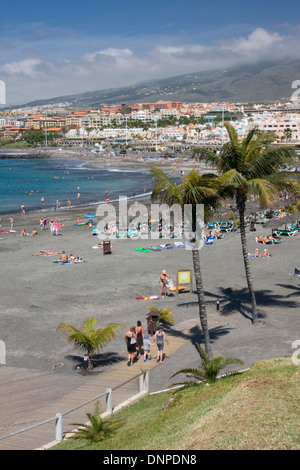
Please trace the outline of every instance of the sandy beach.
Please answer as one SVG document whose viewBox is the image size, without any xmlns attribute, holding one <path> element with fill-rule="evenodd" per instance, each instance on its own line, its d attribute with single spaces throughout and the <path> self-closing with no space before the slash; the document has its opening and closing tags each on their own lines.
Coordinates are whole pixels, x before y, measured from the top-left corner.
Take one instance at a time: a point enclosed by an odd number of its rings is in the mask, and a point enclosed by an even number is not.
<svg viewBox="0 0 300 470">
<path fill-rule="evenodd" d="M 87 317 L 98 317 L 100 328 L 111 322 L 123 323 L 125 332 L 140 319 L 146 328 L 147 306 L 172 309 L 175 321 L 174 328 L 183 321 L 193 320 L 195 324 L 193 331 L 195 340 L 201 341 L 198 307 L 196 294 L 182 293 L 178 296 L 172 294 L 164 300 L 142 301 L 135 297 L 159 295 L 159 274 L 163 268 L 175 281 L 177 269 L 193 269 L 191 251 L 176 247 L 148 253 L 137 252 L 134 248 L 165 243 L 159 240 L 147 240 L 117 239 L 112 241 L 112 255 L 103 255 L 103 250 L 93 248 L 100 241 L 87 226 L 74 226 L 78 217 L 86 221 L 85 214 L 91 211 L 96 212 L 94 207 L 43 213 L 49 221 L 55 215 L 63 225 L 61 236 L 52 236 L 49 229 L 41 231 L 39 227 L 40 213 L 19 214 L 14 216 L 14 229 L 18 231 L 24 228 L 29 232 L 36 227 L 38 231 L 37 237 L 21 237 L 19 232 L 0 233 L 1 279 L 0 289 L 1 293 L 0 338 L 6 344 L 6 362 L 8 366 L 49 371 L 54 369 L 56 364 L 63 364 L 59 372 L 78 374 L 76 366 L 82 362 L 82 357 L 66 341 L 62 333 L 55 330 L 61 322 L 71 323 L 79 328 Z M 258 360 L 291 355 L 293 342 L 299 339 L 300 317 L 299 290 L 300 278 L 292 275 L 298 262 L 300 236 L 284 237 L 281 245 L 267 246 L 272 257 L 265 259 L 250 259 L 260 318 L 259 326 L 255 327 L 251 324 L 251 312 L 242 256 L 239 232 L 230 233 L 210 246 L 204 246 L 200 253 L 213 353 L 229 357 L 236 357 L 244 361 L 244 367 L 249 367 Z M 184 366 L 199 366 L 200 362 L 193 340 L 151 372 L 150 389 L 157 390 L 166 387 L 172 373 Z M 127 354 L 124 335 L 120 334 L 117 338 L 104 347 L 98 361 L 101 370 L 111 367 L 122 360 L 126 368 Z M 85 263 L 62 265 L 53 262 L 60 256 L 32 256 L 42 250 L 61 251 L 82 257 Z M 259 225 L 256 232 L 247 233 L 249 252 L 253 253 L 257 246 L 262 252 L 263 246 L 256 243 L 255 235 L 270 233 Z M 2 220 L 2 231 L 9 231 L 9 218 L 5 216 Z M 216 307 L 217 299 L 220 303 L 220 311 Z"/>
</svg>

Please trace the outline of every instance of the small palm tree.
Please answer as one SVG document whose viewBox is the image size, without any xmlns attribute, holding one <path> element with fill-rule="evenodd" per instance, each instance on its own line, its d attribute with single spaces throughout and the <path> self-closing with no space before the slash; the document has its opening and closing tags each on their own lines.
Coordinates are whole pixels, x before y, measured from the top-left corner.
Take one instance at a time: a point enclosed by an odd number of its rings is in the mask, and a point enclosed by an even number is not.
<svg viewBox="0 0 300 470">
<path fill-rule="evenodd" d="M 171 309 L 163 309 L 159 310 L 157 309 L 158 308 L 146 306 L 148 307 L 143 307 L 149 309 L 150 311 L 155 312 L 157 317 L 158 317 L 157 324 L 158 327 L 160 324 L 167 326 L 173 323 L 174 323 L 173 312 L 173 310 Z"/>
<path fill-rule="evenodd" d="M 202 360 L 202 369 L 192 368 L 184 368 L 180 370 L 173 374 L 171 378 L 183 372 L 187 377 L 191 377 L 197 381 L 193 381 L 183 382 L 182 384 L 187 387 L 197 385 L 200 383 L 206 383 L 210 384 L 215 382 L 220 371 L 222 369 L 227 365 L 232 364 L 243 364 L 243 362 L 238 359 L 234 358 L 225 358 L 221 356 L 217 356 L 210 358 L 208 354 L 202 349 L 198 343 L 196 343 L 197 348 Z"/>
<path fill-rule="evenodd" d="M 79 426 L 76 434 L 72 437 L 77 440 L 83 440 L 86 446 L 102 441 L 109 438 L 116 434 L 116 432 L 119 428 L 125 424 L 125 420 L 121 419 L 117 420 L 113 417 L 111 417 L 104 419 L 101 418 L 99 402 L 97 402 L 95 408 L 94 414 L 88 413 L 85 415 L 89 418 L 89 422 L 85 424 L 75 423 L 71 423 L 75 426 Z"/>
<path fill-rule="evenodd" d="M 82 350 L 87 354 L 88 360 L 88 370 L 92 370 L 92 358 L 94 354 L 100 350 L 103 346 L 116 337 L 117 333 L 122 331 L 125 327 L 123 325 L 116 323 L 109 323 L 106 327 L 97 329 L 98 320 L 94 317 L 93 317 L 86 320 L 81 329 L 78 329 L 72 325 L 65 323 L 61 323 L 57 328 L 57 330 L 63 330 L 67 336 L 67 341 L 73 345 L 77 349 Z"/>
</svg>

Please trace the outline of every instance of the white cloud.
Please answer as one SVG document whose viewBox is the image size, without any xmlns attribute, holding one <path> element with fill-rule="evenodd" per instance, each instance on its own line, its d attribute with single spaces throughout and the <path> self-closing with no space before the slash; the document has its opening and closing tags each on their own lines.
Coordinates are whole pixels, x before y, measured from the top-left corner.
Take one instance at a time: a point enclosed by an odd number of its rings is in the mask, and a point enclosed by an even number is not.
<svg viewBox="0 0 300 470">
<path fill-rule="evenodd" d="M 115 47 L 94 47 L 90 53 L 87 49 L 83 52 L 83 45 L 90 48 L 97 45 L 97 39 L 90 41 L 86 38 L 81 44 L 80 52 L 78 58 L 73 54 L 76 49 L 76 39 L 72 33 L 73 46 L 71 55 L 61 58 L 61 51 L 56 60 L 47 55 L 47 59 L 42 59 L 41 54 L 12 61 L 6 61 L 0 68 L 0 78 L 6 81 L 8 101 L 14 103 L 22 103 L 32 100 L 59 96 L 88 91 L 132 85 L 140 81 L 163 78 L 195 72 L 222 69 L 265 60 L 279 60 L 292 56 L 296 58 L 300 56 L 298 45 L 299 39 L 295 36 L 287 37 L 275 32 L 269 32 L 261 28 L 256 28 L 249 36 L 220 41 L 210 46 L 199 44 L 176 44 L 169 39 L 169 44 L 164 37 L 155 46 L 152 41 L 150 47 L 144 52 L 137 52 L 133 46 L 121 48 Z M 52 51 L 58 49 L 58 44 L 63 44 L 61 35 L 52 46 Z M 137 44 L 146 44 L 147 40 L 144 36 L 140 41 L 136 38 Z M 107 38 L 103 41 L 98 40 L 102 45 L 109 42 Z M 118 38 L 114 38 L 110 44 L 115 44 Z M 27 48 L 33 48 L 33 44 L 26 44 Z M 124 40 L 123 45 L 128 46 Z"/>
<path fill-rule="evenodd" d="M 99 57 L 105 56 L 117 58 L 122 57 L 131 57 L 133 54 L 131 50 L 129 49 L 125 49 L 107 48 L 93 53 L 85 54 L 84 59 L 88 61 L 92 61 Z"/>
<path fill-rule="evenodd" d="M 0 72 L 6 73 L 9 75 L 23 74 L 24 75 L 34 77 L 38 75 L 37 69 L 37 65 L 41 64 L 41 61 L 36 59 L 25 59 L 20 61 L 7 63 L 0 67 Z"/>
</svg>

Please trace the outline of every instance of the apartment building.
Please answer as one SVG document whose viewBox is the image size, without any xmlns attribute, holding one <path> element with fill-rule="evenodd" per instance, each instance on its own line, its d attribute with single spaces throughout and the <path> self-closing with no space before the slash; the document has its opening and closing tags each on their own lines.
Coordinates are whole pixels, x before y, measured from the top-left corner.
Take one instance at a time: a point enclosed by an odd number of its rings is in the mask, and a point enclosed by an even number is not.
<svg viewBox="0 0 300 470">
<path fill-rule="evenodd" d="M 72 113 L 66 116 L 66 126 L 72 126 L 81 127 L 81 122 L 84 117 L 89 113 L 84 111 L 82 112 L 80 112 Z"/>
<path fill-rule="evenodd" d="M 85 129 L 91 128 L 95 129 L 99 129 L 103 126 L 102 125 L 101 115 L 97 112 L 93 113 L 90 113 L 81 118 L 81 127 Z"/>
<path fill-rule="evenodd" d="M 284 138 L 286 135 L 286 129 L 290 129 L 290 139 L 294 141 L 300 141 L 300 116 L 280 115 L 275 116 L 270 116 L 262 120 L 259 125 L 259 129 L 265 131 L 274 131 L 279 138 Z"/>
<path fill-rule="evenodd" d="M 27 118 L 24 123 L 25 128 L 32 128 L 38 130 L 48 128 L 54 128 L 60 127 L 60 128 L 66 125 L 66 119 L 61 117 L 53 117 L 51 118 L 44 115 L 35 115 Z"/>
</svg>

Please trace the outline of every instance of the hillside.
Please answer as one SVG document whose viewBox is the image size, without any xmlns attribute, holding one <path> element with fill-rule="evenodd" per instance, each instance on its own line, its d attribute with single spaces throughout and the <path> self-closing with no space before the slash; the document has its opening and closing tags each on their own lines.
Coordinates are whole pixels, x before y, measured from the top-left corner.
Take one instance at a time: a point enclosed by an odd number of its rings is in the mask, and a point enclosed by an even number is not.
<svg viewBox="0 0 300 470">
<path fill-rule="evenodd" d="M 293 81 L 300 78 L 300 60 L 282 63 L 264 63 L 220 71 L 203 72 L 187 74 L 169 78 L 140 83 L 127 87 L 85 92 L 81 94 L 65 96 L 44 100 L 37 100 L 26 105 L 33 106 L 63 102 L 69 102 L 71 107 L 82 108 L 98 108 L 103 104 L 115 104 L 124 102 L 129 105 L 139 102 L 154 102 L 160 99 L 185 102 L 221 102 L 225 101 L 234 102 L 267 102 L 290 97 L 293 91 L 291 87 Z"/>
<path fill-rule="evenodd" d="M 151 395 L 117 414 L 117 418 L 126 419 L 125 427 L 120 428 L 116 436 L 87 448 L 93 450 L 226 450 L 300 450 L 299 425 L 300 401 L 299 397 L 300 375 L 299 366 L 293 365 L 291 358 L 262 361 L 253 366 L 249 371 L 219 380 L 214 385 L 193 387 L 176 393 L 174 401 L 170 402 L 171 392 Z M 74 450 L 82 448 L 82 442 L 67 440 L 55 448 L 55 450 Z"/>
</svg>

